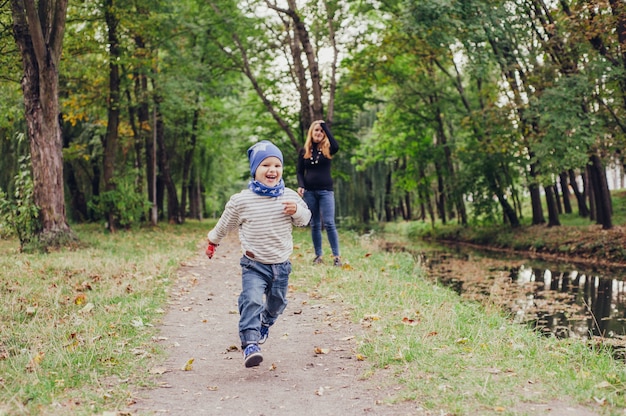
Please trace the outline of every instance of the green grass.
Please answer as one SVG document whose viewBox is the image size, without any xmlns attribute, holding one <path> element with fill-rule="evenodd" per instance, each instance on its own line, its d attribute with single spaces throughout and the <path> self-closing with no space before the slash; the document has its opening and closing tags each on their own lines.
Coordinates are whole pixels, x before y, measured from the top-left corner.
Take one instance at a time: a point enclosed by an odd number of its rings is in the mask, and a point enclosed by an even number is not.
<svg viewBox="0 0 626 416">
<path fill-rule="evenodd" d="M 576 340 L 560 340 L 544 338 L 526 327 L 510 323 L 500 311 L 462 300 L 451 290 L 433 284 L 426 279 L 410 254 L 385 252 L 379 249 L 380 243 L 373 239 L 342 232 L 341 239 L 343 256 L 352 266 L 341 271 L 329 266 L 314 274 L 308 262 L 295 263 L 293 282 L 298 290 L 311 291 L 323 299 L 339 299 L 351 308 L 353 321 L 364 325 L 366 334 L 359 344 L 359 351 L 371 366 L 371 373 L 383 370 L 392 374 L 388 382 L 402 384 L 395 400 L 415 400 L 425 409 L 452 414 L 532 414 L 525 402 L 540 403 L 569 396 L 572 401 L 594 407 L 599 413 L 620 414 L 626 403 L 623 396 L 626 379 L 624 364 L 613 359 L 608 351 L 592 351 Z M 295 235 L 301 247 L 309 245 L 307 232 L 298 231 Z M 600 409 L 595 398 L 604 400 L 606 405 Z"/>
<path fill-rule="evenodd" d="M 623 363 L 615 361 L 607 351 L 591 351 L 578 342 L 542 338 L 529 329 L 508 322 L 498 311 L 462 301 L 454 292 L 428 282 L 410 254 L 385 252 L 376 237 L 341 231 L 342 255 L 348 263 L 343 269 L 327 266 L 313 269 L 311 244 L 308 229 L 297 229 L 294 234 L 295 241 L 293 287 L 329 302 L 341 302 L 355 323 L 364 327 L 364 336 L 358 340 L 358 352 L 368 367 L 365 377 L 386 373 L 381 382 L 401 385 L 394 400 L 415 400 L 425 409 L 452 414 L 524 414 L 525 401 L 537 402 L 565 397 L 594 407 L 596 397 L 607 403 L 598 412 L 622 414 L 626 376 Z M 166 307 L 166 294 L 181 263 L 198 252 L 211 222 L 173 226 L 167 225 L 111 234 L 94 225 L 72 226 L 84 244 L 81 248 L 43 255 L 17 253 L 18 241 L 0 239 L 0 415 L 90 415 L 127 409 L 135 390 L 153 382 L 146 370 L 162 359 L 163 352 L 151 339 Z"/>
<path fill-rule="evenodd" d="M 97 414 L 107 410 L 124 408 L 131 397 L 128 380 L 139 386 L 144 383 L 146 362 L 161 353 L 150 340 L 156 329 L 151 325 L 161 317 L 166 298 L 166 291 L 182 261 L 197 252 L 196 246 L 209 226 L 190 223 L 184 226 L 163 226 L 109 234 L 98 226 L 84 225 L 72 227 L 83 244 L 81 248 L 56 252 L 47 255 L 18 253 L 18 241 L 0 240 L 0 409 L 0 414 Z"/>
</svg>

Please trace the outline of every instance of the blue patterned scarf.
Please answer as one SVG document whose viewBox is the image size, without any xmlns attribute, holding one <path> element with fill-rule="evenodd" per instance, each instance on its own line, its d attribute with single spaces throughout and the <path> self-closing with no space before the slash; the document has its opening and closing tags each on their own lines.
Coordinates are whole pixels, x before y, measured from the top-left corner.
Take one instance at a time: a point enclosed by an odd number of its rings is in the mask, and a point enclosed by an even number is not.
<svg viewBox="0 0 626 416">
<path fill-rule="evenodd" d="M 276 197 L 280 196 L 284 194 L 285 186 L 283 180 L 281 179 L 278 185 L 274 187 L 269 187 L 256 180 L 251 180 L 248 185 L 248 188 L 253 192 L 259 195 L 263 196 Z"/>
</svg>

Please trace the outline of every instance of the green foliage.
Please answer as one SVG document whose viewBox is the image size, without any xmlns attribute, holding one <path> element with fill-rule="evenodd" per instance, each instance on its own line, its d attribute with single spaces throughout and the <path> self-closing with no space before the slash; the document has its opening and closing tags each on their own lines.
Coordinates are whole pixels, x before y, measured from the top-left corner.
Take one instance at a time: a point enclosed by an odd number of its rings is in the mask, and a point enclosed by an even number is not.
<svg viewBox="0 0 626 416">
<path fill-rule="evenodd" d="M 19 240 L 21 249 L 33 240 L 41 228 L 39 220 L 39 209 L 35 204 L 33 197 L 33 184 L 29 156 L 22 156 L 19 162 L 20 168 L 14 179 L 14 192 L 12 196 L 0 189 L 0 234 L 13 234 L 17 236 Z"/>
<path fill-rule="evenodd" d="M 127 175 L 122 177 L 114 179 L 115 189 L 104 192 L 90 201 L 89 206 L 102 218 L 106 218 L 107 214 L 112 214 L 116 223 L 124 227 L 128 228 L 139 225 L 140 221 L 151 205 L 149 201 L 143 195 L 136 192 L 134 181 L 135 175 Z"/>
</svg>

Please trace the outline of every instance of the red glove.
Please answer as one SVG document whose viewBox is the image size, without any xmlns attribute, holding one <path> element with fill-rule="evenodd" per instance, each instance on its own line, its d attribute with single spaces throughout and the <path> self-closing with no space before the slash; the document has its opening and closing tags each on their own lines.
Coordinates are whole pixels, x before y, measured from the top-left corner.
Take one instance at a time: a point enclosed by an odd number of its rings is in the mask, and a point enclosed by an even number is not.
<svg viewBox="0 0 626 416">
<path fill-rule="evenodd" d="M 214 256 L 217 245 L 209 241 L 208 246 L 205 252 L 209 259 L 210 259 Z"/>
</svg>

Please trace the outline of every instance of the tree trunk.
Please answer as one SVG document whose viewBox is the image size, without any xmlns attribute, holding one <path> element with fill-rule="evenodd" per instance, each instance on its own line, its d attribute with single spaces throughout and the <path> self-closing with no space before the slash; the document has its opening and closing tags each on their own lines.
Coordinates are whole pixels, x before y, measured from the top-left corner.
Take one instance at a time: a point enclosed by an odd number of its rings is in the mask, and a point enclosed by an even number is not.
<svg viewBox="0 0 626 416">
<path fill-rule="evenodd" d="M 546 223 L 543 211 L 540 192 L 540 186 L 533 182 L 537 176 L 537 167 L 536 163 L 531 163 L 530 170 L 531 182 L 529 186 L 529 190 L 530 194 L 532 211 L 532 225 L 538 225 Z"/>
<path fill-rule="evenodd" d="M 544 186 L 546 198 L 546 202 L 548 211 L 548 227 L 556 226 L 560 226 L 559 216 L 556 198 L 553 185 Z"/>
<path fill-rule="evenodd" d="M 589 201 L 590 213 L 590 218 L 593 222 L 597 220 L 597 210 L 596 201 L 594 193 L 595 192 L 591 177 L 592 175 L 590 171 L 590 167 L 588 164 L 585 169 L 585 174 L 583 177 L 584 189 L 584 193 Z"/>
<path fill-rule="evenodd" d="M 556 203 L 557 209 L 559 215 L 563 214 L 563 209 L 559 192 L 558 193 L 558 188 L 556 184 L 556 183 L 552 185 L 551 185 L 554 195 Z"/>
<path fill-rule="evenodd" d="M 436 161 L 434 162 L 437 179 L 437 193 L 436 202 L 437 212 L 441 221 L 444 226 L 447 222 L 446 207 L 446 196 L 443 176 L 442 175 L 440 164 Z"/>
<path fill-rule="evenodd" d="M 578 210 L 579 212 L 579 216 L 584 217 L 589 217 L 589 209 L 587 206 L 584 194 L 580 190 L 577 183 L 576 178 L 576 174 L 572 168 L 568 172 L 569 180 L 569 184 L 574 194 L 577 201 Z"/>
<path fill-rule="evenodd" d="M 570 194 L 569 187 L 567 181 L 567 172 L 563 172 L 559 175 L 559 179 L 561 190 L 562 199 L 564 208 L 564 212 L 567 214 L 572 214 L 572 207 L 570 199 Z"/>
<path fill-rule="evenodd" d="M 179 203 L 175 184 L 172 178 L 169 164 L 169 160 L 165 143 L 165 138 L 164 125 L 160 113 L 157 114 L 157 143 L 158 161 L 160 176 L 167 193 L 167 210 L 168 222 L 178 224 L 182 223 L 182 219 L 179 216 Z"/>
<path fill-rule="evenodd" d="M 22 79 L 22 87 L 33 174 L 33 198 L 40 211 L 38 237 L 45 246 L 55 246 L 68 239 L 72 240 L 76 239 L 67 222 L 64 194 L 63 171 L 62 138 L 59 116 L 58 83 L 58 65 L 61 54 L 67 7 L 67 0 L 39 0 L 38 8 L 34 0 L 11 0 L 14 38 L 21 52 L 24 75 Z"/>
<path fill-rule="evenodd" d="M 613 227 L 612 222 L 612 208 L 611 197 L 604 167 L 598 155 L 594 154 L 590 156 L 590 181 L 592 186 L 596 208 L 597 217 L 596 222 L 602 225 L 602 229 L 610 229 Z"/>
<path fill-rule="evenodd" d="M 183 175 L 182 182 L 181 199 L 179 217 L 182 223 L 186 216 L 187 197 L 187 193 L 192 184 L 190 178 L 192 168 L 193 158 L 196 146 L 197 138 L 198 121 L 200 112 L 197 107 L 200 98 L 196 97 L 196 107 L 193 112 L 193 118 L 192 122 L 191 135 L 184 152 L 183 163 Z"/>
<path fill-rule="evenodd" d="M 120 49 L 117 31 L 119 21 L 114 13 L 113 0 L 107 0 L 105 6 L 105 18 L 108 30 L 109 56 L 109 95 L 107 104 L 108 116 L 107 127 L 103 145 L 104 149 L 103 172 L 103 176 L 105 192 L 112 192 L 116 187 L 114 181 L 117 149 L 118 145 L 118 131 L 120 115 L 120 78 L 118 62 L 121 54 Z M 117 219 L 118 221 L 116 210 L 114 206 L 108 206 L 105 215 L 107 219 L 107 225 L 110 231 L 114 232 L 116 228 Z"/>
</svg>

